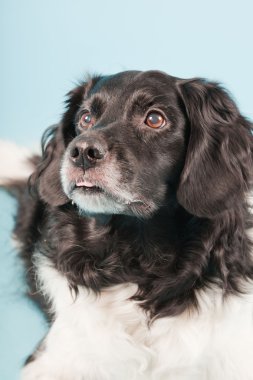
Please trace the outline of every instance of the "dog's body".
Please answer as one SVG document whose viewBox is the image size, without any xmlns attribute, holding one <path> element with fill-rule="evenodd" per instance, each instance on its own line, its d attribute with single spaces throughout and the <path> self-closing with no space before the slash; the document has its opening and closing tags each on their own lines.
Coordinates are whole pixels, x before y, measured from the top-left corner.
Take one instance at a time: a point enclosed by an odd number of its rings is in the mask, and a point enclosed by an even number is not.
<svg viewBox="0 0 253 380">
<path fill-rule="evenodd" d="M 96 77 L 72 91 L 69 97 L 68 108 L 60 124 L 51 130 L 51 139 L 45 145 L 42 158 L 33 158 L 34 171 L 30 180 L 31 196 L 23 180 L 9 182 L 6 186 L 20 199 L 15 234 L 21 245 L 21 252 L 27 263 L 31 287 L 43 295 L 45 307 L 50 307 L 52 325 L 48 334 L 23 369 L 23 380 L 126 380 L 130 379 L 165 380 L 193 380 L 253 379 L 253 281 L 252 218 L 249 201 L 252 183 L 253 140 L 251 132 L 252 125 L 242 117 L 232 100 L 218 85 L 197 79 L 187 81 L 171 77 L 159 72 L 127 72 L 108 77 Z"/>
</svg>

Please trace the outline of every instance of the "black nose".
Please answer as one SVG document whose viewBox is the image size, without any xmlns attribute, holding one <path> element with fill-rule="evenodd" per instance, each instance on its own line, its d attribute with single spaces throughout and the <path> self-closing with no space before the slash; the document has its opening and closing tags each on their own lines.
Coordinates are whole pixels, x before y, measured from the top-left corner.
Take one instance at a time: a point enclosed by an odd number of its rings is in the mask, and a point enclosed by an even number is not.
<svg viewBox="0 0 253 380">
<path fill-rule="evenodd" d="M 73 162 L 75 166 L 85 168 L 83 169 L 87 169 L 90 167 L 95 166 L 97 162 L 103 160 L 104 157 L 106 153 L 106 151 L 104 147 L 97 143 L 90 144 L 78 142 L 70 149 L 70 158 L 72 162 Z"/>
</svg>

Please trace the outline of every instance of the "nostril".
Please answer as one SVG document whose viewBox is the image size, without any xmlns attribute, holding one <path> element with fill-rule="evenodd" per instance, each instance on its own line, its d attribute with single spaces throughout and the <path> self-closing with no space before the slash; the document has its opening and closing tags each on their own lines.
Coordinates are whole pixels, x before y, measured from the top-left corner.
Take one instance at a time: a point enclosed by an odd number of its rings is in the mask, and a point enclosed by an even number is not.
<svg viewBox="0 0 253 380">
<path fill-rule="evenodd" d="M 80 153 L 78 148 L 76 147 L 75 147 L 71 149 L 70 153 L 70 157 L 73 158 L 78 158 Z"/>
<path fill-rule="evenodd" d="M 104 157 L 104 153 L 98 149 L 94 147 L 90 148 L 88 148 L 87 151 L 87 155 L 88 159 L 95 160 L 102 159 Z"/>
</svg>

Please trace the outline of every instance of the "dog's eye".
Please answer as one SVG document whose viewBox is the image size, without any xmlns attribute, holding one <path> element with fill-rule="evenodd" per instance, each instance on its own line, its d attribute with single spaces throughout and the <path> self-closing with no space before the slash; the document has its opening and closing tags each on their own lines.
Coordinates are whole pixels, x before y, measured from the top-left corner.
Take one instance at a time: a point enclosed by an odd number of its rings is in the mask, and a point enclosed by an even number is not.
<svg viewBox="0 0 253 380">
<path fill-rule="evenodd" d="M 93 118 L 90 112 L 85 112 L 82 116 L 80 120 L 80 126 L 84 128 L 88 128 L 94 125 L 94 116 Z"/>
<path fill-rule="evenodd" d="M 165 124 L 165 119 L 160 113 L 156 112 L 152 112 L 148 114 L 145 120 L 145 124 L 151 128 L 155 129 L 162 128 Z"/>
</svg>

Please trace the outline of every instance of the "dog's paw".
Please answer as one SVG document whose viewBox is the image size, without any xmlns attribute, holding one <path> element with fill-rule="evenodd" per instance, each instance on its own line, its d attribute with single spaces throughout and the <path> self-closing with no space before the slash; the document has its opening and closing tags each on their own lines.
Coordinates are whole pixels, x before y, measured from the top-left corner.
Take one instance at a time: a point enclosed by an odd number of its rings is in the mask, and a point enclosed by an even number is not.
<svg viewBox="0 0 253 380">
<path fill-rule="evenodd" d="M 21 374 L 21 380 L 61 380 L 61 378 L 53 375 L 49 373 L 46 367 L 36 361 L 27 365 L 22 369 Z"/>
</svg>

